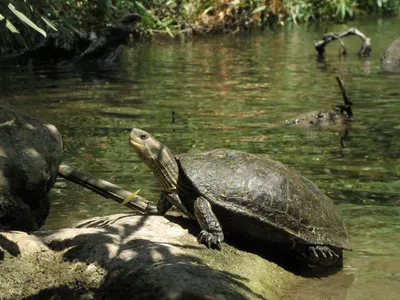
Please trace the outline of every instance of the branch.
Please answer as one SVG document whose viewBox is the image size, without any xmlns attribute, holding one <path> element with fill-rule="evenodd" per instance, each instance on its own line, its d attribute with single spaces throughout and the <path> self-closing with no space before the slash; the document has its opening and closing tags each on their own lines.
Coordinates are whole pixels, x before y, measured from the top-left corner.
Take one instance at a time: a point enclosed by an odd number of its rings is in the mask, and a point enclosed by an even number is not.
<svg viewBox="0 0 400 300">
<path fill-rule="evenodd" d="M 341 38 L 351 35 L 355 35 L 361 38 L 363 42 L 361 49 L 359 51 L 359 55 L 363 57 L 366 57 L 370 55 L 371 49 L 371 39 L 367 37 L 361 32 L 357 29 L 356 28 L 352 28 L 342 33 L 328 33 L 324 34 L 323 39 L 319 41 L 314 44 L 315 48 L 317 51 L 320 57 L 323 57 L 325 53 L 325 46 L 329 44 L 332 41 L 338 39 L 341 43 L 343 48 L 344 48 L 344 44 L 341 40 Z"/>
<path fill-rule="evenodd" d="M 338 106 L 335 106 L 339 108 L 341 113 L 343 114 L 345 110 L 345 113 L 346 111 L 348 117 L 352 117 L 353 115 L 351 107 L 353 104 L 351 100 L 350 100 L 348 96 L 345 88 L 343 84 L 343 83 L 339 77 L 336 77 L 336 79 L 339 85 L 342 95 L 344 101 L 344 105 L 336 105 Z"/>
<path fill-rule="evenodd" d="M 119 187 L 104 180 L 93 178 L 86 174 L 77 170 L 71 168 L 66 165 L 60 165 L 58 175 L 68 180 L 85 187 L 106 198 L 111 199 L 117 202 L 122 204 L 132 193 Z M 136 195 L 132 200 L 124 205 L 145 215 L 147 206 L 149 201 L 142 197 Z"/>
</svg>

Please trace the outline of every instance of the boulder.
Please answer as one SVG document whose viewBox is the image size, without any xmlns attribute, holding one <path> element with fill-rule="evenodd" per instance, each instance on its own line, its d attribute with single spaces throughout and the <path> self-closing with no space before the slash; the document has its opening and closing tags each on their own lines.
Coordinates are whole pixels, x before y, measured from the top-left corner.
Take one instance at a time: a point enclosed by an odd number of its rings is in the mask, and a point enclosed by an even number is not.
<svg viewBox="0 0 400 300">
<path fill-rule="evenodd" d="M 94 32 L 73 32 L 68 35 L 52 32 L 39 45 L 20 54 L 0 59 L 0 66 L 31 65 L 50 65 L 69 66 L 81 68 L 85 68 L 89 67 L 102 69 L 107 68 L 118 62 L 122 52 L 123 46 L 129 43 L 130 34 L 136 34 L 141 18 L 138 14 L 129 14 L 120 23 L 105 27 L 97 34 Z"/>
<path fill-rule="evenodd" d="M 76 227 L 50 231 L 39 231 L 23 238 L 17 238 L 22 233 L 8 232 L 0 233 L 0 245 L 10 243 L 15 245 L 3 247 L 5 253 L 2 268 L 5 272 L 0 272 L 0 293 L 7 299 L 18 299 L 24 297 L 31 299 L 44 295 L 49 298 L 67 294 L 78 295 L 85 299 L 246 299 L 279 299 L 293 283 L 301 279 L 272 262 L 258 255 L 237 249 L 225 243 L 221 251 L 208 249 L 203 245 L 197 243 L 196 236 L 197 224 L 193 221 L 186 218 L 122 214 L 96 218 L 83 222 Z M 22 264 L 28 265 L 33 259 L 37 259 L 36 269 L 21 268 Z M 8 260 L 13 260 L 14 268 L 3 269 Z M 52 272 L 54 277 L 60 276 L 59 282 L 50 280 Z M 23 245 L 31 242 L 37 243 L 37 247 Z M 61 269 L 66 271 L 62 274 L 58 274 Z"/>
<path fill-rule="evenodd" d="M 43 225 L 48 214 L 50 205 L 47 194 L 55 182 L 62 153 L 62 139 L 55 126 L 47 123 L 18 111 L 4 103 L 0 102 L 0 228 L 25 231 L 36 230 Z"/>
<path fill-rule="evenodd" d="M 400 72 L 400 38 L 397 38 L 397 39 L 393 41 L 385 51 L 385 53 L 381 60 L 381 66 L 384 71 L 391 72 Z"/>
</svg>

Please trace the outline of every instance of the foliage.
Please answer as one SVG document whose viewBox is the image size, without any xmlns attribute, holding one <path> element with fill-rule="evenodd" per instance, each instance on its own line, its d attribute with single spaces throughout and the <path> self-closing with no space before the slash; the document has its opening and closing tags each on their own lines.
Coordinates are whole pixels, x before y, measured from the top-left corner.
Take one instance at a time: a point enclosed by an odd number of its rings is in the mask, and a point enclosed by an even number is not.
<svg viewBox="0 0 400 300">
<path fill-rule="evenodd" d="M 68 0 L 8 0 L 0 3 L 0 36 L 2 43 L 0 47 L 2 54 L 12 51 L 19 47 L 27 48 L 35 44 L 45 36 L 48 31 L 59 29 L 63 34 L 76 33 L 83 30 L 98 30 L 109 24 L 117 22 L 126 14 L 135 12 L 142 16 L 142 29 L 145 34 L 152 34 L 156 32 L 166 33 L 172 37 L 179 35 L 208 32 L 233 32 L 239 30 L 246 30 L 253 26 L 273 26 L 291 20 L 295 23 L 319 20 L 329 20 L 344 21 L 362 14 L 394 14 L 400 12 L 400 0 L 394 0 Z M 15 7 L 15 12 L 9 7 Z"/>
<path fill-rule="evenodd" d="M 372 13 L 379 14 L 394 14 L 400 12 L 400 1 L 396 0 L 284 0 L 286 6 L 289 12 L 289 17 L 295 22 L 299 21 L 306 22 L 311 20 L 322 19 L 341 21 L 353 18 L 358 14 Z"/>
<path fill-rule="evenodd" d="M 1 47 L 2 52 L 7 51 L 11 51 L 16 47 L 21 46 L 27 48 L 29 45 L 34 43 L 38 35 L 46 37 L 47 36 L 46 29 L 57 30 L 51 22 L 47 18 L 32 7 L 29 2 L 25 0 L 26 1 L 8 1 L 0 3 L 0 25 Z"/>
</svg>

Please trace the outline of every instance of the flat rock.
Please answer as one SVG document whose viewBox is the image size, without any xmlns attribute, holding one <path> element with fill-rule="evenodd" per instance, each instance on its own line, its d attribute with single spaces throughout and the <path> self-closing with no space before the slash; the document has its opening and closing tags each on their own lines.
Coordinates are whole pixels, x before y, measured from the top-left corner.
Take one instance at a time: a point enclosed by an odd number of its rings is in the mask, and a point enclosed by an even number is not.
<svg viewBox="0 0 400 300">
<path fill-rule="evenodd" d="M 70 294 L 89 299 L 278 299 L 290 288 L 291 284 L 300 279 L 288 271 L 258 255 L 239 250 L 225 243 L 221 251 L 207 249 L 204 245 L 198 244 L 196 238 L 197 225 L 193 221 L 178 217 L 169 217 L 120 214 L 106 217 L 96 218 L 80 223 L 76 227 L 50 231 L 38 231 L 21 239 L 21 233 L 11 232 L 0 233 L 0 244 L 5 254 L 0 264 L 1 269 L 12 260 L 14 265 L 18 266 L 36 257 L 40 271 L 35 273 L 36 280 L 30 281 L 33 271 L 14 274 L 13 270 L 9 268 L 10 273 L 0 272 L 0 288 L 6 281 L 8 288 L 0 292 L 7 299 L 15 299 L 40 295 L 47 290 L 47 296 L 57 296 L 61 290 L 63 296 L 68 289 Z M 55 269 L 66 269 L 59 280 L 52 281 L 46 280 Z M 36 246 L 27 246 L 26 243 L 36 243 Z M 42 275 L 45 279 L 39 280 Z M 21 286 L 22 281 L 27 282 Z M 60 275 L 54 274 L 55 278 Z"/>
</svg>

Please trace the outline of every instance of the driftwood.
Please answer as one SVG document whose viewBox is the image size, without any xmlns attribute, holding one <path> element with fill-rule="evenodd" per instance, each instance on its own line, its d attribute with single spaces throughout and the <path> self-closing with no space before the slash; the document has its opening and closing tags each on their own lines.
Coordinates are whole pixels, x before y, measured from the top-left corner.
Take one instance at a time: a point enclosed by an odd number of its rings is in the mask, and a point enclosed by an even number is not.
<svg viewBox="0 0 400 300">
<path fill-rule="evenodd" d="M 344 148 L 346 147 L 345 141 L 348 141 L 352 139 L 350 135 L 350 131 L 351 127 L 353 114 L 351 106 L 353 105 L 353 103 L 349 98 L 343 83 L 339 77 L 335 77 L 339 85 L 342 95 L 344 101 L 344 105 L 336 105 L 337 108 L 339 108 L 341 114 L 343 115 L 344 119 L 342 120 L 342 124 L 345 125 L 342 133 L 339 138 L 341 147 Z M 346 112 L 347 116 L 343 113 Z"/>
<path fill-rule="evenodd" d="M 68 180 L 83 186 L 108 199 L 111 199 L 121 204 L 131 197 L 134 193 L 125 190 L 118 186 L 108 182 L 104 180 L 93 178 L 86 174 L 77 170 L 73 169 L 68 166 L 64 165 L 60 165 L 58 175 Z M 135 195 L 132 200 L 123 204 L 126 206 L 139 212 L 140 213 L 145 214 L 149 201 L 142 197 Z"/>
<path fill-rule="evenodd" d="M 281 125 L 287 125 L 296 124 L 301 127 L 317 126 L 324 124 L 322 123 L 331 124 L 335 124 L 338 119 L 342 120 L 351 119 L 353 116 L 352 107 L 353 103 L 349 98 L 343 83 L 339 77 L 335 77 L 338 83 L 340 88 L 344 103 L 342 104 L 335 105 L 332 110 L 323 112 L 323 111 L 307 113 L 298 117 L 294 119 L 285 120 Z"/>
<path fill-rule="evenodd" d="M 344 101 L 344 105 L 337 105 L 336 108 L 337 106 L 340 110 L 341 114 L 347 113 L 347 117 L 352 117 L 353 115 L 351 107 L 353 104 L 351 100 L 350 100 L 348 96 L 345 88 L 343 84 L 343 83 L 339 77 L 336 77 L 336 79 L 339 85 L 342 95 Z"/>
<path fill-rule="evenodd" d="M 342 33 L 326 33 L 321 40 L 315 43 L 314 45 L 320 57 L 323 57 L 325 54 L 325 48 L 331 41 L 335 40 L 339 40 L 343 49 L 343 54 L 346 54 L 347 51 L 341 38 L 351 35 L 355 35 L 361 38 L 363 42 L 361 49 L 359 51 L 359 56 L 366 57 L 370 55 L 371 49 L 371 39 L 367 37 L 361 32 L 357 28 L 352 28 Z"/>
</svg>

